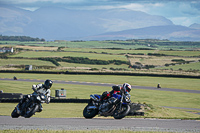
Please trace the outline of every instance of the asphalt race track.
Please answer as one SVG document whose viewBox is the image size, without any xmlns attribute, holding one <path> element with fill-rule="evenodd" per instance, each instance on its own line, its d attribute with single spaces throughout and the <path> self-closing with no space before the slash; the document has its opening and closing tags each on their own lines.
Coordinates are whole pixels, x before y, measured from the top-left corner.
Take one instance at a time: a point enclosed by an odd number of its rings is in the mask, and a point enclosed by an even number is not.
<svg viewBox="0 0 200 133">
<path fill-rule="evenodd" d="M 28 118 L 22 118 L 24 117 L 16 118 L 12 118 L 9 116 L 0 116 L 0 130 L 14 129 L 15 130 L 29 130 L 33 129 L 48 130 L 121 130 L 142 131 L 158 131 L 179 132 L 200 132 L 200 121 L 190 120 L 168 119 L 137 119 L 129 118 L 131 119 L 125 118 L 120 120 L 116 120 L 111 118 L 95 118 L 91 119 L 77 118 L 34 118 L 36 117 Z"/>
</svg>

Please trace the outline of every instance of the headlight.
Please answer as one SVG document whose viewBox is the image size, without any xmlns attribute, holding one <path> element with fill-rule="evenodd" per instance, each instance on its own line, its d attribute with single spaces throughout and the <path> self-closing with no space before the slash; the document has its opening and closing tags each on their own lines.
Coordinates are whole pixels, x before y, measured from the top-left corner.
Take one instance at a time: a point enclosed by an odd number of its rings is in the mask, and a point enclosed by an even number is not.
<svg viewBox="0 0 200 133">
<path fill-rule="evenodd" d="M 130 102 L 130 96 L 126 96 L 125 98 L 126 102 Z"/>
<path fill-rule="evenodd" d="M 43 95 L 40 97 L 43 99 L 45 99 L 45 96 Z"/>
<path fill-rule="evenodd" d="M 44 95 L 42 95 L 40 96 L 42 100 L 45 100 L 46 98 L 46 96 Z"/>
<path fill-rule="evenodd" d="M 126 97 L 126 101 L 129 100 L 131 99 L 128 97 Z"/>
<path fill-rule="evenodd" d="M 37 95 L 37 100 L 41 100 L 42 99 L 38 96 Z"/>
</svg>

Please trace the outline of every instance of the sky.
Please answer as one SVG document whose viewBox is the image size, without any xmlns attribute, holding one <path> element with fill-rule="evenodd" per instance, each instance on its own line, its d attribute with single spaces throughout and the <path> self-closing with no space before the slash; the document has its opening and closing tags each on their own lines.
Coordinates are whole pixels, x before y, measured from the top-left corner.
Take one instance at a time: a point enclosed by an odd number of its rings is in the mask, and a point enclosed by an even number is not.
<svg viewBox="0 0 200 133">
<path fill-rule="evenodd" d="M 191 24 L 196 23 L 200 24 L 200 0 L 0 0 L 0 5 L 6 5 L 6 4 L 14 6 L 28 10 L 33 11 L 41 7 L 46 6 L 55 6 L 64 7 L 68 9 L 88 10 L 105 9 L 113 9 L 124 8 L 137 11 L 141 11 L 147 13 L 151 15 L 158 15 L 163 16 L 170 20 L 176 25 L 190 26 Z"/>
</svg>

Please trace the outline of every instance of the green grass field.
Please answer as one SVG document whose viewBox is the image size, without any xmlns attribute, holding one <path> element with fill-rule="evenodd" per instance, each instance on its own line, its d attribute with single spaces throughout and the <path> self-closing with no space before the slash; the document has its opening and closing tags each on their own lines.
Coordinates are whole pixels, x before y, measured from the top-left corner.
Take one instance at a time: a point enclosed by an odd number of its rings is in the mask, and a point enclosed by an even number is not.
<svg viewBox="0 0 200 133">
<path fill-rule="evenodd" d="M 197 42 L 193 45 L 189 43 L 187 44 L 189 45 L 183 44 L 179 43 L 181 42 L 166 41 L 169 43 L 165 45 L 160 45 L 155 43 L 160 42 L 167 42 L 165 41 L 154 41 L 154 43 L 147 41 L 149 40 L 131 41 L 122 41 L 118 40 L 114 41 L 110 40 L 111 41 L 65 41 L 47 42 L 28 42 L 10 41 L 0 41 L 0 44 L 3 45 L 9 45 L 7 44 L 14 46 L 18 45 L 39 46 L 43 46 L 47 47 L 50 46 L 59 47 L 78 48 L 113 48 L 130 49 L 145 48 L 159 49 L 164 50 L 171 50 L 169 49 L 178 50 L 192 50 L 199 49 L 200 47 L 199 43 Z M 152 45 L 149 47 L 150 46 L 146 45 L 150 43 L 154 44 Z M 179 45 L 176 45 L 177 44 Z"/>
<path fill-rule="evenodd" d="M 186 93 L 174 92 L 157 91 L 151 90 L 133 89 L 130 93 L 132 97 L 131 98 L 132 102 L 138 102 L 142 103 L 147 102 L 145 103 L 161 106 L 181 107 L 194 108 L 200 108 L 199 101 L 200 101 L 199 94 L 195 94 L 191 93 L 191 94 Z M 55 90 L 63 88 L 67 90 L 67 98 L 89 99 L 89 95 L 92 94 L 102 94 L 102 92 L 111 90 L 111 87 L 92 86 L 82 85 L 61 84 L 57 84 L 55 83 L 52 88 L 51 91 L 52 91 L 51 95 L 55 97 Z M 32 93 L 32 91 L 31 87 L 33 83 L 31 82 L 17 82 L 5 81 L 1 81 L 2 88 L 1 88 L 4 92 L 11 93 L 19 93 L 28 94 Z"/>
<path fill-rule="evenodd" d="M 99 65 L 85 64 L 73 63 L 59 62 L 63 68 L 60 68 L 64 70 L 66 69 L 71 70 L 69 69 L 76 70 L 76 69 L 79 70 L 83 69 L 90 70 L 91 68 L 95 68 L 100 70 L 102 69 L 106 70 L 110 70 L 110 68 L 118 69 L 116 68 L 130 70 L 132 69 L 128 68 L 128 65 L 124 64 L 120 65 L 108 64 L 110 65 Z"/>
<path fill-rule="evenodd" d="M 12 66 L 13 65 L 25 65 L 32 64 L 36 65 L 39 64 L 43 66 L 55 66 L 53 63 L 45 61 L 37 60 L 22 59 L 0 59 L 1 63 L 0 61 L 0 66 L 4 66 L 8 65 Z"/>
<path fill-rule="evenodd" d="M 200 52 L 198 51 L 158 51 L 159 54 L 171 55 L 178 56 L 187 56 L 185 57 L 190 56 L 200 56 Z"/>
<path fill-rule="evenodd" d="M 48 57 L 62 57 L 66 56 L 77 57 L 82 57 L 86 58 L 86 57 L 90 59 L 107 60 L 121 60 L 125 61 L 127 60 L 125 56 L 123 55 L 115 55 L 101 54 L 101 55 L 94 53 L 85 53 L 69 52 L 38 52 L 32 51 L 28 51 L 26 52 L 22 52 L 16 55 L 12 55 L 11 57 L 24 57 L 31 58 Z"/>
<path fill-rule="evenodd" d="M 32 117 L 45 118 L 83 118 L 83 113 L 82 115 L 83 110 L 87 104 L 85 103 L 51 103 L 49 104 L 43 104 L 43 111 L 39 113 L 37 113 Z M 163 108 L 158 106 L 154 106 L 154 109 L 145 112 L 145 116 L 125 116 L 128 118 L 152 118 L 171 119 L 199 119 L 199 115 L 191 113 L 186 112 L 188 111 L 173 109 Z M 0 103 L 1 108 L 0 113 L 0 115 L 9 116 L 11 115 L 11 113 L 17 104 L 18 103 Z M 101 116 L 100 116 L 96 116 L 96 118 L 105 118 Z M 112 117 L 107 117 L 110 118 Z"/>
<path fill-rule="evenodd" d="M 140 76 L 129 76 L 109 75 L 76 75 L 52 74 L 33 74 L 15 73 L 0 73 L 0 77 L 3 78 L 12 78 L 15 76 L 20 79 L 39 79 L 44 80 L 50 78 L 48 79 L 56 80 L 73 81 L 92 82 L 103 83 L 122 84 L 125 82 L 127 82 L 134 86 L 147 86 L 156 87 L 159 82 L 163 88 L 172 88 L 181 89 L 196 90 L 200 90 L 199 86 L 200 84 L 199 79 L 187 78 L 182 78 L 164 77 L 160 77 Z"/>
<path fill-rule="evenodd" d="M 165 46 L 159 45 L 154 45 L 157 47 L 149 47 L 146 45 L 148 41 L 146 42 L 142 40 L 138 41 L 87 41 L 73 42 L 69 41 L 47 42 L 34 42 L 0 41 L 1 46 L 13 46 L 18 49 L 25 49 L 19 52 L 19 51 L 15 54 L 8 56 L 11 57 L 38 58 L 41 57 L 50 57 L 54 58 L 57 57 L 62 58 L 66 56 L 77 57 L 82 57 L 91 59 L 102 60 L 118 60 L 125 61 L 129 62 L 132 66 L 138 64 L 138 63 L 144 66 L 153 65 L 156 67 L 147 69 L 149 68 L 134 69 L 129 67 L 129 65 L 118 65 L 112 64 L 106 65 L 71 63 L 61 62 L 57 62 L 61 65 L 59 67 L 47 61 L 32 60 L 22 59 L 10 59 L 6 60 L 4 59 L 0 59 L 0 69 L 5 70 L 9 69 L 16 70 L 22 70 L 25 68 L 16 68 L 17 66 L 22 65 L 26 65 L 30 64 L 36 66 L 33 70 L 44 70 L 48 71 L 49 68 L 45 68 L 37 67 L 38 65 L 53 66 L 57 68 L 51 68 L 51 70 L 58 71 L 90 71 L 94 70 L 101 71 L 118 71 L 123 72 L 125 71 L 130 72 L 151 73 L 160 73 L 167 74 L 171 73 L 175 74 L 194 75 L 199 75 L 200 73 L 199 65 L 200 55 L 198 45 L 191 47 L 187 45 L 179 46 L 181 44 L 177 42 L 178 45 L 176 45 L 177 49 L 169 50 L 171 46 L 170 43 L 174 44 L 174 42 L 169 42 L 169 44 Z M 171 64 L 173 59 L 182 59 L 186 61 L 196 61 L 195 63 L 185 64 L 166 67 L 165 64 Z M 148 53 L 155 54 L 160 54 L 160 56 L 149 56 Z M 147 48 L 151 50 L 137 50 L 138 48 L 141 49 Z M 7 67 L 11 64 L 15 65 L 15 67 Z M 61 51 L 56 51 L 59 49 Z"/>
<path fill-rule="evenodd" d="M 159 68 L 162 69 L 167 69 L 180 70 L 180 69 L 184 71 L 184 70 L 187 71 L 197 70 L 198 72 L 200 69 L 200 62 L 193 62 L 195 63 L 185 64 L 172 66 Z"/>
<path fill-rule="evenodd" d="M 150 65 L 161 66 L 165 66 L 165 64 L 176 63 L 171 60 L 177 59 L 181 59 L 187 61 L 194 61 L 198 62 L 198 58 L 183 57 L 179 57 L 169 56 L 167 58 L 164 56 L 145 56 L 147 55 L 141 56 L 142 55 L 138 56 L 134 55 L 135 56 L 130 56 L 129 59 L 131 60 L 131 64 L 135 64 L 135 62 L 139 62 L 144 65 Z M 191 66 L 195 64 L 194 63 L 190 63 Z M 181 66 L 182 68 L 182 65 L 179 65 L 179 67 Z M 157 69 L 161 69 L 159 68 L 154 68 Z"/>
</svg>

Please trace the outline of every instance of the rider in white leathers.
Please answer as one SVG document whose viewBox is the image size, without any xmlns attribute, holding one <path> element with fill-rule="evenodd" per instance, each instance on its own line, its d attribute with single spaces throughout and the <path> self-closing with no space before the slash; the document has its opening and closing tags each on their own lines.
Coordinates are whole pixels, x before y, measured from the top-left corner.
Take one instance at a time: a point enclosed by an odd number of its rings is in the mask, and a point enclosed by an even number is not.
<svg viewBox="0 0 200 133">
<path fill-rule="evenodd" d="M 35 85 L 32 85 L 32 88 L 36 89 L 37 91 L 38 92 L 42 94 L 46 95 L 47 99 L 46 100 L 47 105 L 50 101 L 50 95 L 51 91 L 49 87 L 49 89 L 45 89 L 47 88 L 43 85 L 45 84 L 39 84 Z M 36 94 L 36 92 L 32 93 L 35 94 Z"/>
<path fill-rule="evenodd" d="M 45 84 L 42 84 L 32 85 L 32 89 L 34 90 L 38 90 L 36 91 L 42 94 L 46 95 L 46 97 L 47 97 L 45 102 L 48 104 L 49 104 L 50 100 L 50 95 L 51 91 L 50 89 L 53 83 L 51 80 L 47 79 L 44 83 Z M 26 101 L 26 99 L 30 97 L 30 95 L 25 95 L 22 100 L 21 100 L 16 108 L 17 108 L 17 112 L 21 113 L 20 112 L 20 109 L 22 104 Z M 42 105 L 40 105 L 39 112 L 41 112 L 43 110 Z M 35 92 L 33 93 L 31 94 L 33 95 L 37 93 Z"/>
</svg>

